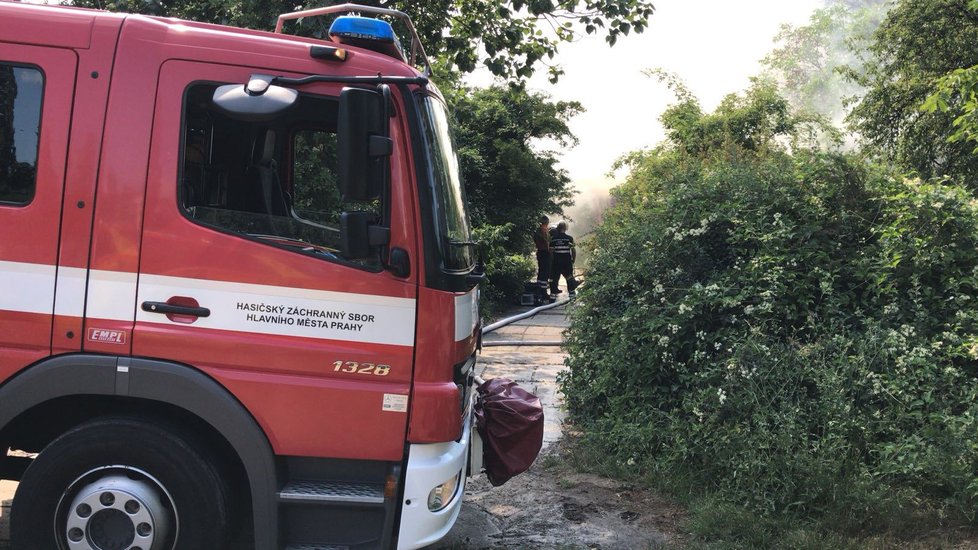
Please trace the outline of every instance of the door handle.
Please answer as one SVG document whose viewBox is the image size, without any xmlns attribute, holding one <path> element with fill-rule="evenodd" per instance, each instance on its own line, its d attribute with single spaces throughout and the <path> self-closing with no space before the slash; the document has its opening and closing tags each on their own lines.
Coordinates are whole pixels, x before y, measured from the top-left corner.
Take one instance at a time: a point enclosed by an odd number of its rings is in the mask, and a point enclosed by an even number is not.
<svg viewBox="0 0 978 550">
<path fill-rule="evenodd" d="M 165 302 L 146 301 L 141 304 L 142 310 L 147 312 L 154 313 L 172 315 L 184 315 L 196 317 L 208 317 L 210 314 L 210 309 L 203 307 L 197 307 L 176 305 Z"/>
</svg>

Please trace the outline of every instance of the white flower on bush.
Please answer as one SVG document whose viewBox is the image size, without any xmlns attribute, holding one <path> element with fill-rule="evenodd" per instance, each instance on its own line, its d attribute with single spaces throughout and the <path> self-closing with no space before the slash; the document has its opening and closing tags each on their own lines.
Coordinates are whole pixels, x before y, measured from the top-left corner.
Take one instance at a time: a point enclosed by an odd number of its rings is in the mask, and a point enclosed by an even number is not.
<svg viewBox="0 0 978 550">
<path fill-rule="evenodd" d="M 690 311 L 692 311 L 692 308 L 686 304 L 684 303 L 683 303 L 679 305 L 678 311 L 680 314 L 684 314 Z"/>
<path fill-rule="evenodd" d="M 976 343 L 971 345 L 968 351 L 968 355 L 973 359 L 978 359 L 978 343 Z"/>
<path fill-rule="evenodd" d="M 718 398 L 719 402 L 721 405 L 726 401 L 727 397 L 726 393 L 725 392 L 722 388 L 718 388 L 717 391 Z"/>
<path fill-rule="evenodd" d="M 679 330 L 679 326 L 675 324 L 669 324 L 668 327 L 672 334 L 676 334 Z"/>
<path fill-rule="evenodd" d="M 658 338 L 658 344 L 661 346 L 665 346 L 669 344 L 670 340 L 669 336 L 667 336 L 663 335 Z"/>
</svg>

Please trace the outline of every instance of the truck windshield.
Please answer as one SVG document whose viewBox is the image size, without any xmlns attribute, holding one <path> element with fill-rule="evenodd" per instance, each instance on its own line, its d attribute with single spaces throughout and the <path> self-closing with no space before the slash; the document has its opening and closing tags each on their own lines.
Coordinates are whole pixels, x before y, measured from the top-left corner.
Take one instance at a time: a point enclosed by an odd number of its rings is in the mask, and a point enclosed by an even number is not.
<svg viewBox="0 0 978 550">
<path fill-rule="evenodd" d="M 443 103 L 434 96 L 421 96 L 419 102 L 434 203 L 433 208 L 436 228 L 438 232 L 443 258 L 443 268 L 449 271 L 458 271 L 469 270 L 474 264 L 475 252 L 471 237 L 464 194 L 454 144 L 449 125 L 449 118 Z"/>
</svg>

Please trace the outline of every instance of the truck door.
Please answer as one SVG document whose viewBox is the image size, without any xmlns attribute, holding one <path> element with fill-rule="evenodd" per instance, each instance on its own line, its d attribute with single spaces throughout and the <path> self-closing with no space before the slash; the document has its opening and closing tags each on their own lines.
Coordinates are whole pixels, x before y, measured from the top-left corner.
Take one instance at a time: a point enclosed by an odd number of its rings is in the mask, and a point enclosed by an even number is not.
<svg viewBox="0 0 978 550">
<path fill-rule="evenodd" d="M 62 203 L 66 155 L 76 68 L 76 56 L 71 50 L 0 42 L 0 380 L 29 364 L 50 354 L 57 269 L 57 252 Z"/>
<path fill-rule="evenodd" d="M 251 74 L 277 71 L 168 60 L 163 66 L 157 95 L 141 251 L 133 354 L 168 359 L 197 367 L 223 384 L 257 417 L 277 454 L 376 460 L 402 459 L 412 366 L 417 276 L 399 278 L 382 268 L 380 258 L 350 261 L 339 250 L 339 215 L 344 210 L 369 210 L 391 222 L 391 246 L 414 252 L 409 198 L 352 205 L 341 203 L 336 186 L 336 132 L 339 86 L 323 84 L 302 88 L 298 103 L 285 115 L 259 121 L 237 119 L 217 109 L 211 100 L 218 85 L 247 83 Z M 409 173 L 405 160 L 394 154 L 394 174 Z M 393 123 L 395 141 L 405 141 Z"/>
</svg>

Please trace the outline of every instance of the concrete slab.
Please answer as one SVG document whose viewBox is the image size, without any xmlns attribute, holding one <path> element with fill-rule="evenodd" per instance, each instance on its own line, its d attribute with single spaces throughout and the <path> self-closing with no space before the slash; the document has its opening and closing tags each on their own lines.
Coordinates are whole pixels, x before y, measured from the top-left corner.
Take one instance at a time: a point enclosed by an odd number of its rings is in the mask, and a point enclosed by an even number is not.
<svg viewBox="0 0 978 550">
<path fill-rule="evenodd" d="M 493 338 L 500 339 L 509 339 L 504 337 L 519 336 L 525 334 L 530 326 L 528 325 L 516 325 L 514 324 L 499 328 L 492 332 L 484 335 L 484 339 L 489 339 Z"/>
<path fill-rule="evenodd" d="M 516 325 L 537 326 L 548 326 L 566 328 L 570 326 L 570 322 L 564 315 L 548 315 L 540 314 L 530 322 L 526 320 L 517 322 Z"/>
</svg>

